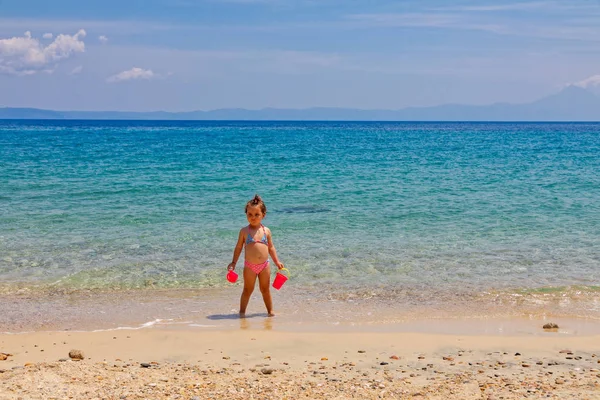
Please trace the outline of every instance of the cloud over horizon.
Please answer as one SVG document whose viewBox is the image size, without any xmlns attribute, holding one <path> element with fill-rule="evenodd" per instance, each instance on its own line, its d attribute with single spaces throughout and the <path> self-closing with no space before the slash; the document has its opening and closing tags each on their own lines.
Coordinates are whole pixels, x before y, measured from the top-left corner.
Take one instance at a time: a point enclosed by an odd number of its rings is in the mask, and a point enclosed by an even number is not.
<svg viewBox="0 0 600 400">
<path fill-rule="evenodd" d="M 594 75 L 580 81 L 572 83 L 573 86 L 575 86 L 587 89 L 590 88 L 600 86 L 600 74 L 596 75 Z"/>
<path fill-rule="evenodd" d="M 149 80 L 159 76 L 149 69 L 147 70 L 137 67 L 135 67 L 129 70 L 123 71 L 106 79 L 107 82 L 111 83 L 115 83 L 132 80 Z"/>
<path fill-rule="evenodd" d="M 75 53 L 85 52 L 85 45 L 82 39 L 86 36 L 85 30 L 81 29 L 75 35 L 61 34 L 57 35 L 53 42 L 44 47 L 37 38 L 33 38 L 30 31 L 25 32 L 23 36 L 4 39 L 0 39 L 0 73 L 20 76 L 33 75 L 41 72 L 52 73 L 57 65 L 58 61 L 66 59 Z M 48 39 L 48 34 L 43 35 Z"/>
</svg>

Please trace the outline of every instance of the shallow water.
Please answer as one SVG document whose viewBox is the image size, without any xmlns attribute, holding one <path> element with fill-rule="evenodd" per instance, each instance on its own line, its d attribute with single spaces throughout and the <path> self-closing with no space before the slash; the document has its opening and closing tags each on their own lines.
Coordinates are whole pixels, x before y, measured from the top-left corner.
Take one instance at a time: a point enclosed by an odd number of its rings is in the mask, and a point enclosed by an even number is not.
<svg viewBox="0 0 600 400">
<path fill-rule="evenodd" d="M 217 122 L 0 121 L 0 292 L 9 295 L 17 293 L 63 293 L 92 290 L 119 292 L 135 289 L 181 289 L 228 288 L 225 273 L 239 229 L 246 223 L 242 207 L 256 192 L 262 195 L 269 209 L 265 224 L 271 228 L 280 257 L 292 273 L 290 281 L 302 305 L 307 293 L 324 292 L 341 299 L 376 298 L 380 305 L 418 301 L 445 306 L 457 291 L 471 296 L 510 297 L 522 293 L 547 294 L 583 305 L 572 310 L 584 317 L 598 315 L 596 300 L 581 301 L 581 292 L 595 300 L 600 280 L 600 124 L 427 123 Z"/>
</svg>

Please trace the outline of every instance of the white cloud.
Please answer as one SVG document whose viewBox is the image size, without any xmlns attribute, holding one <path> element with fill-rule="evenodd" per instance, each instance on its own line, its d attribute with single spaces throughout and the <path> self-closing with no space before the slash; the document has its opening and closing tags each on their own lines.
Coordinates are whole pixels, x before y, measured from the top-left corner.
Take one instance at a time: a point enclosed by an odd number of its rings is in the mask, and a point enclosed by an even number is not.
<svg viewBox="0 0 600 400">
<path fill-rule="evenodd" d="M 22 37 L 14 37 L 6 39 L 0 39 L 0 73 L 23 76 L 26 75 L 32 75 L 41 72 L 47 72 L 51 73 L 56 67 L 58 61 L 69 58 L 72 54 L 85 51 L 85 45 L 82 39 L 86 36 L 86 32 L 82 29 L 73 35 L 58 34 L 52 43 L 44 47 L 37 39 L 32 37 L 29 31 L 25 32 Z"/>
<path fill-rule="evenodd" d="M 377 14 L 356 14 L 344 16 L 349 23 L 348 27 L 353 28 L 371 28 L 378 27 L 396 28 L 400 27 L 421 28 L 432 28 L 485 31 L 503 34 L 509 32 L 508 28 L 495 22 L 487 22 L 481 19 L 469 19 L 458 13 L 420 13 L 399 13 Z"/>
<path fill-rule="evenodd" d="M 588 88 L 600 86 L 600 75 L 594 75 L 582 80 L 571 84 L 574 86 L 577 86 L 583 88 Z"/>
<path fill-rule="evenodd" d="M 98 39 L 102 44 L 106 44 L 108 42 L 108 38 L 106 36 L 102 35 L 98 37 Z"/>
<path fill-rule="evenodd" d="M 53 34 L 51 33 L 46 33 L 41 36 L 45 39 L 51 39 L 53 38 Z"/>
<path fill-rule="evenodd" d="M 539 1 L 537 2 L 511 3 L 507 4 L 487 5 L 462 6 L 450 7 L 444 7 L 436 8 L 436 10 L 461 11 L 478 11 L 483 12 L 490 11 L 488 12 L 501 11 L 512 11 L 533 9 L 544 8 L 549 9 L 555 2 Z"/>
<path fill-rule="evenodd" d="M 78 66 L 74 68 L 70 73 L 70 75 L 76 75 L 82 72 L 83 68 L 83 66 Z"/>
<path fill-rule="evenodd" d="M 459 15 L 438 13 L 390 13 L 386 14 L 359 14 L 347 15 L 346 19 L 359 23 L 363 23 L 365 27 L 370 27 L 374 26 L 381 27 L 402 27 L 406 26 L 419 27 L 447 27 L 459 25 L 464 22 Z"/>
<path fill-rule="evenodd" d="M 107 78 L 107 82 L 114 83 L 131 80 L 136 80 L 140 79 L 149 80 L 159 76 L 151 70 L 145 70 L 141 68 L 135 67 L 131 69 L 117 74 Z"/>
<path fill-rule="evenodd" d="M 423 12 L 368 14 L 354 14 L 344 16 L 345 28 L 398 28 L 402 27 L 428 29 L 435 28 L 451 30 L 474 31 L 483 31 L 501 35 L 508 35 L 512 36 L 538 38 L 555 41 L 557 39 L 597 43 L 600 32 L 597 22 L 597 16 L 594 21 L 570 18 L 559 21 L 550 18 L 548 13 L 544 18 L 540 17 L 534 20 L 529 20 L 525 18 L 511 18 L 484 14 L 482 15 L 455 11 L 450 13 L 444 12 Z"/>
</svg>

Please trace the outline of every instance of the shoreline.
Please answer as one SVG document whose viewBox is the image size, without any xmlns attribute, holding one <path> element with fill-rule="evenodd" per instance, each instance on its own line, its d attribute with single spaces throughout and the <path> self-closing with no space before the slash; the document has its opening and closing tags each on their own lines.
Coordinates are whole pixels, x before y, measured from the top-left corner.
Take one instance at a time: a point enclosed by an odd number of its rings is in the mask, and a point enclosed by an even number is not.
<svg viewBox="0 0 600 400">
<path fill-rule="evenodd" d="M 0 399 L 33 398 L 122 398 L 126 399 L 163 398 L 199 399 L 210 397 L 217 399 L 280 398 L 344 398 L 508 399 L 530 397 L 593 399 L 600 397 L 600 335 L 584 336 L 542 336 L 446 335 L 426 333 L 385 332 L 285 332 L 250 328 L 231 331 L 192 331 L 188 329 L 153 328 L 131 331 L 78 332 L 37 332 L 25 334 L 0 334 L 0 352 L 12 354 L 0 364 Z M 69 352 L 74 349 L 82 351 L 85 358 L 81 361 L 70 360 Z"/>
<path fill-rule="evenodd" d="M 563 330 L 560 334 L 600 334 L 600 292 L 579 293 L 574 290 L 575 295 L 565 296 L 565 292 L 514 294 L 458 292 L 446 293 L 444 298 L 437 297 L 435 289 L 404 289 L 396 300 L 385 288 L 375 288 L 358 292 L 319 291 L 315 289 L 290 286 L 279 291 L 271 290 L 277 316 L 273 320 L 273 326 L 280 331 L 327 331 L 343 329 L 358 331 L 391 331 L 454 334 L 495 334 L 506 335 L 537 334 L 545 322 L 558 323 Z M 0 318 L 0 332 L 73 331 L 89 331 L 125 328 L 138 328 L 148 325 L 199 328 L 205 327 L 220 330 L 234 330 L 240 327 L 238 313 L 240 286 L 197 289 L 157 289 L 117 291 L 29 292 L 0 296 L 0 301 L 4 306 Z M 266 315 L 260 294 L 257 289 L 250 300 L 247 321 L 261 320 Z"/>
</svg>

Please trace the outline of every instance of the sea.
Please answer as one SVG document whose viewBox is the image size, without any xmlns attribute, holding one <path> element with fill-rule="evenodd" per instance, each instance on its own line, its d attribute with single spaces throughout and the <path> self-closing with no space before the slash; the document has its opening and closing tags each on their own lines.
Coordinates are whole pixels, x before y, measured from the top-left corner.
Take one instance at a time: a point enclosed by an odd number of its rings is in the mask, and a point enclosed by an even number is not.
<svg viewBox="0 0 600 400">
<path fill-rule="evenodd" d="M 600 123 L 589 123 L 179 121 L 122 121 L 0 120 L 0 301 L 0 331 L 35 329 L 90 329 L 168 323 L 207 327 L 235 324 L 241 283 L 230 284 L 225 277 L 240 228 L 247 225 L 243 206 L 258 193 L 268 206 L 264 224 L 270 228 L 279 257 L 289 271 L 289 279 L 280 291 L 272 290 L 279 320 L 308 326 L 310 321 L 331 324 L 389 324 L 421 318 L 573 318 L 600 323 Z M 262 321 L 264 306 L 257 288 L 248 311 Z M 236 271 L 242 272 L 243 256 Z"/>
</svg>

